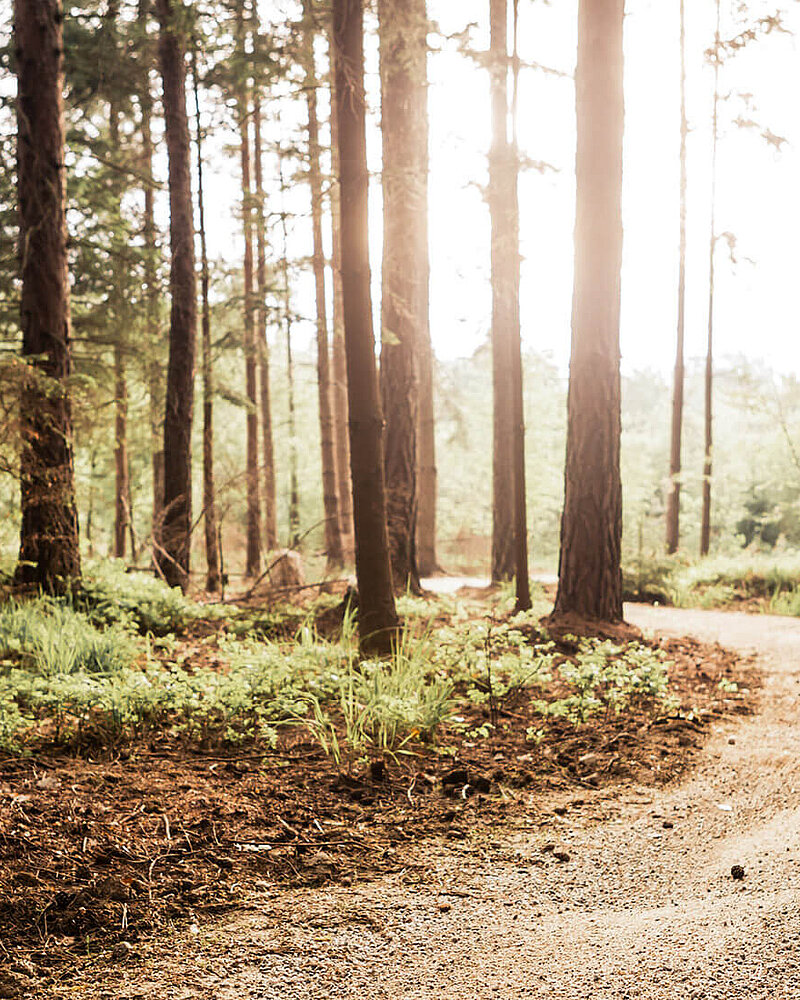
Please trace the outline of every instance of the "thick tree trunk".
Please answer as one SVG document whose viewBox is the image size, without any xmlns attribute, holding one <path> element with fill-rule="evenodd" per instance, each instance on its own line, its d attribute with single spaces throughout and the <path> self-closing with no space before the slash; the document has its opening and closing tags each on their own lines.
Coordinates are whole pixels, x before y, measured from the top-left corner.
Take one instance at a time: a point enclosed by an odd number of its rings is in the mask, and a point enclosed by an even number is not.
<svg viewBox="0 0 800 1000">
<path fill-rule="evenodd" d="M 243 235 L 244 239 L 243 273 L 244 287 L 243 343 L 245 359 L 246 391 L 248 406 L 246 421 L 246 560 L 245 575 L 250 578 L 257 577 L 260 571 L 261 544 L 258 451 L 257 356 L 256 352 L 253 280 L 253 197 L 250 172 L 251 164 L 250 131 L 249 80 L 242 84 L 237 97 L 238 122 L 240 133 Z M 240 56 L 245 61 L 245 40 L 244 7 L 240 8 L 238 23 Z"/>
<path fill-rule="evenodd" d="M 283 283 L 283 308 L 286 344 L 288 425 L 289 447 L 289 471 L 290 477 L 289 500 L 289 546 L 294 549 L 299 543 L 300 527 L 300 493 L 298 467 L 294 371 L 292 340 L 291 288 L 288 255 L 288 231 L 286 205 L 286 188 L 283 165 L 283 151 L 279 149 L 280 189 L 281 204 L 282 254 L 281 264 Z"/>
<path fill-rule="evenodd" d="M 259 372 L 262 461 L 265 543 L 267 552 L 278 548 L 277 519 L 277 506 L 271 402 L 270 367 L 268 336 L 266 257 L 266 228 L 265 224 L 261 124 L 261 105 L 257 88 L 254 94 L 254 167 L 256 190 L 256 208 L 255 217 L 257 256 L 257 290 L 256 335 Z"/>
<path fill-rule="evenodd" d="M 53 592 L 64 591 L 80 574 L 80 555 L 74 482 L 71 409 L 67 385 L 71 369 L 69 295 L 66 246 L 63 93 L 63 61 L 62 10 L 60 0 L 16 0 L 14 38 L 17 55 L 18 188 L 20 219 L 22 353 L 30 368 L 22 387 L 20 416 L 22 443 L 21 458 L 21 532 L 17 580 Z"/>
<path fill-rule="evenodd" d="M 389 546 L 395 591 L 420 593 L 416 553 L 418 437 L 418 355 L 427 330 L 427 147 L 427 22 L 425 0 L 379 0 L 380 58 L 382 101 L 383 182 L 384 232 L 382 282 L 382 336 L 380 382 L 385 421 L 385 475 Z"/>
<path fill-rule="evenodd" d="M 164 506 L 160 542 L 157 553 L 159 569 L 169 584 L 188 588 L 191 542 L 192 483 L 191 478 L 191 438 L 194 392 L 194 374 L 196 343 L 196 296 L 193 213 L 190 168 L 190 144 L 186 102 L 185 40 L 181 33 L 179 8 L 173 0 L 157 0 L 156 6 L 161 28 L 159 52 L 162 73 L 169 183 L 171 260 L 170 280 L 171 304 L 169 349 L 164 430 Z"/>
<path fill-rule="evenodd" d="M 325 281 L 325 261 L 322 230 L 323 202 L 317 100 L 317 81 L 314 52 L 315 35 L 312 2 L 304 0 L 305 27 L 304 56 L 305 88 L 308 107 L 309 173 L 313 244 L 313 267 L 315 282 L 317 333 L 317 365 L 323 499 L 325 522 L 325 544 L 328 567 L 341 567 L 344 561 L 338 507 L 336 457 L 331 396 L 330 358 Z"/>
<path fill-rule="evenodd" d="M 687 193 L 687 148 L 688 126 L 686 103 L 686 70 L 685 5 L 684 0 L 680 0 L 679 14 L 680 26 L 680 218 L 677 334 L 673 387 L 670 456 L 670 477 L 666 516 L 666 549 L 668 554 L 674 554 L 680 546 L 680 515 L 682 430 L 685 374 L 684 363 L 685 317 Z"/>
<path fill-rule="evenodd" d="M 192 73 L 196 130 L 196 163 L 198 186 L 199 231 L 201 255 L 201 323 L 203 402 L 203 505 L 205 546 L 207 567 L 206 590 L 212 594 L 221 591 L 221 560 L 219 548 L 219 535 L 215 493 L 213 408 L 215 387 L 211 350 L 209 287 L 209 270 L 205 223 L 205 208 L 203 174 L 202 130 L 200 116 L 199 87 L 197 71 L 197 56 L 195 51 L 193 55 Z"/>
<path fill-rule="evenodd" d="M 716 199 L 719 89 L 721 3 L 717 0 L 716 7 L 716 24 L 714 58 L 714 86 L 712 136 L 711 224 L 710 229 L 709 264 L 709 291 L 707 345 L 704 392 L 704 454 L 700 543 L 700 556 L 707 556 L 710 550 L 711 528 L 711 488 L 713 449 L 713 345 L 715 290 L 715 255 L 717 239 L 716 232 Z"/>
<path fill-rule="evenodd" d="M 531 604 L 528 559 L 524 403 L 520 316 L 519 202 L 518 195 L 519 157 L 517 129 L 519 69 L 518 42 L 518 0 L 513 0 L 513 89 L 511 110 L 512 126 L 512 138 L 509 169 L 509 198 L 511 206 L 511 236 L 510 259 L 513 293 L 513 318 L 511 342 L 511 396 L 513 425 L 514 543 L 516 592 L 515 611 L 520 612 L 530 610 Z"/>
<path fill-rule="evenodd" d="M 554 617 L 576 615 L 581 618 L 615 622 L 622 619 L 621 547 L 622 503 L 620 476 L 620 396 L 619 339 L 620 279 L 622 248 L 621 192 L 624 103 L 623 94 L 623 0 L 580 0 L 578 58 L 576 81 L 578 144 L 576 162 L 577 180 L 576 245 L 565 486 L 558 588 Z"/>
<path fill-rule="evenodd" d="M 333 291 L 333 380 L 332 395 L 336 449 L 337 489 L 341 532 L 346 559 L 352 559 L 354 555 L 354 537 L 348 424 L 347 371 L 344 332 L 344 317 L 341 272 L 341 205 L 339 181 L 338 125 L 335 110 L 331 112 L 331 158 L 333 173 L 330 189 Z M 335 83 L 335 48 L 331 39 L 330 47 L 331 77 L 330 85 L 331 109 L 336 108 Z"/>
<path fill-rule="evenodd" d="M 366 652 L 389 652 L 398 629 L 387 538 L 382 429 L 383 424 L 375 363 L 370 284 L 368 237 L 368 178 L 366 151 L 363 38 L 363 10 L 361 0 L 333 0 L 333 30 L 336 53 L 336 112 L 338 124 L 341 206 L 341 262 L 347 366 L 350 439 L 361 648 Z"/>
<path fill-rule="evenodd" d="M 507 132 L 508 107 L 507 0 L 490 0 L 492 137 L 489 159 L 489 199 L 491 218 L 492 329 L 491 337 L 493 366 L 493 511 L 491 576 L 493 581 L 511 580 L 515 572 L 513 465 L 514 451 L 513 408 L 509 389 L 512 377 L 512 345 L 516 318 L 513 252 L 514 246 L 513 206 L 510 198 L 511 152 Z"/>
</svg>

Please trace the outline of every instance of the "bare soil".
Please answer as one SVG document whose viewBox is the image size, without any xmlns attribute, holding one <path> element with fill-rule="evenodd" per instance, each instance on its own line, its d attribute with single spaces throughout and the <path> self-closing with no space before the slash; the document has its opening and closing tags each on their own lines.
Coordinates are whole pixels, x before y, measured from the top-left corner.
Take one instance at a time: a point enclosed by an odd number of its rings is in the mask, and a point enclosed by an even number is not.
<svg viewBox="0 0 800 1000">
<path fill-rule="evenodd" d="M 539 748 L 524 743 L 526 701 L 504 706 L 514 724 L 488 741 L 462 742 L 456 760 L 433 754 L 414 761 L 339 774 L 313 745 L 298 742 L 269 757 L 192 755 L 178 748 L 132 749 L 128 758 L 97 761 L 58 758 L 0 762 L 0 948 L 7 953 L 1 996 L 169 998 L 520 997 L 791 997 L 800 983 L 796 954 L 800 923 L 792 905 L 800 861 L 798 807 L 800 731 L 797 692 L 800 624 L 793 620 L 636 607 L 629 619 L 664 635 L 682 699 L 698 709 L 696 722 L 631 715 L 581 728 L 554 725 Z M 766 681 L 758 716 L 751 717 L 755 672 L 715 643 L 757 653 Z M 720 694 L 722 678 L 737 680 L 743 691 Z M 744 867 L 744 880 L 731 878 L 734 863 Z M 704 645 L 677 637 L 692 632 Z"/>
</svg>

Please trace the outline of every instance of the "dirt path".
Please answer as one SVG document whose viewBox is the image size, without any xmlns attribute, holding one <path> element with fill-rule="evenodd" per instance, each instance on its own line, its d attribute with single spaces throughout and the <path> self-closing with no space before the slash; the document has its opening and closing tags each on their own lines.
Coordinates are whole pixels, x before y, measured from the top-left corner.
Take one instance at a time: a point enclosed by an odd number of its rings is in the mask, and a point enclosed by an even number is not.
<svg viewBox="0 0 800 1000">
<path fill-rule="evenodd" d="M 631 607 L 628 618 L 649 631 L 698 638 L 757 653 L 765 671 L 762 711 L 757 717 L 718 724 L 698 768 L 682 785 L 661 790 L 630 787 L 599 792 L 561 815 L 535 816 L 512 836 L 502 832 L 494 842 L 425 845 L 402 873 L 369 884 L 269 895 L 257 907 L 204 929 L 165 962 L 153 954 L 142 969 L 130 968 L 126 986 L 93 996 L 231 1000 L 379 1000 L 482 1000 L 486 998 L 665 998 L 789 1000 L 800 992 L 800 621 L 760 616 Z M 549 841 L 570 854 L 560 863 L 545 846 Z M 745 867 L 746 879 L 735 882 L 729 874 L 734 863 Z"/>
</svg>

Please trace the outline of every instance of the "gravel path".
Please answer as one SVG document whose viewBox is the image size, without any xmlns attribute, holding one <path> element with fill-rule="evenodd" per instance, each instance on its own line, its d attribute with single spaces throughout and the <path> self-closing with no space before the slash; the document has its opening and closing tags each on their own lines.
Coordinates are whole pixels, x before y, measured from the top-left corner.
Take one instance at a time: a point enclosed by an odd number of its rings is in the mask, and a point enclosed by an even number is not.
<svg viewBox="0 0 800 1000">
<path fill-rule="evenodd" d="M 682 785 L 659 790 L 632 787 L 597 792 L 562 815 L 538 816 L 515 834 L 499 833 L 497 841 L 424 846 L 425 855 L 399 875 L 363 885 L 275 895 L 256 910 L 230 918 L 207 932 L 167 970 L 147 965 L 152 978 L 115 991 L 115 997 L 234 1000 L 479 1000 L 486 998 L 617 998 L 794 1000 L 800 992 L 800 622 L 793 619 L 630 606 L 628 620 L 661 634 L 688 635 L 757 654 L 765 672 L 762 711 L 757 717 L 718 723 L 697 768 Z M 746 869 L 743 881 L 731 878 L 732 865 Z M 547 842 L 570 856 L 559 862 Z"/>
</svg>

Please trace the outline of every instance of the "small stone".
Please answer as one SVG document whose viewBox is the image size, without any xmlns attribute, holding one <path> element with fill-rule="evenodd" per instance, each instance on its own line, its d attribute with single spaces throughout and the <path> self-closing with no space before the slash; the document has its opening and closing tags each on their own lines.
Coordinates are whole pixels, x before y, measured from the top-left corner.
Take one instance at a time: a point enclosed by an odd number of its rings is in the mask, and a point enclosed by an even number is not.
<svg viewBox="0 0 800 1000">
<path fill-rule="evenodd" d="M 370 767 L 370 774 L 372 781 L 377 783 L 385 781 L 385 763 L 382 759 L 372 760 Z"/>
<path fill-rule="evenodd" d="M 733 880 L 738 881 L 745 879 L 745 869 L 740 865 L 737 864 L 732 866 L 731 871 L 731 876 Z"/>
<path fill-rule="evenodd" d="M 560 863 L 565 863 L 570 861 L 570 855 L 567 851 L 562 849 L 554 852 L 554 856 Z"/>
<path fill-rule="evenodd" d="M 732 737 L 728 739 L 728 744 L 731 745 L 735 745 L 736 743 L 736 739 Z"/>
<path fill-rule="evenodd" d="M 541 847 L 541 850 L 543 853 L 554 852 L 556 847 L 556 843 L 548 842 Z"/>
<path fill-rule="evenodd" d="M 132 956 L 134 950 L 132 945 L 126 941 L 121 941 L 114 946 L 111 953 L 112 960 L 119 962 L 125 961 Z"/>
<path fill-rule="evenodd" d="M 452 909 L 452 905 L 447 902 L 443 902 L 438 904 L 438 910 L 441 912 L 448 912 Z"/>
<path fill-rule="evenodd" d="M 672 829 L 674 828 L 674 824 L 672 821 L 666 820 L 662 823 L 662 827 L 665 829 Z"/>
<path fill-rule="evenodd" d="M 445 774 L 442 778 L 442 784 L 445 786 L 463 785 L 469 783 L 469 774 L 467 770 L 463 768 L 455 768 Z"/>
<path fill-rule="evenodd" d="M 563 816 L 567 814 L 568 810 L 566 806 L 556 806 L 553 811 L 557 816 Z"/>
</svg>

